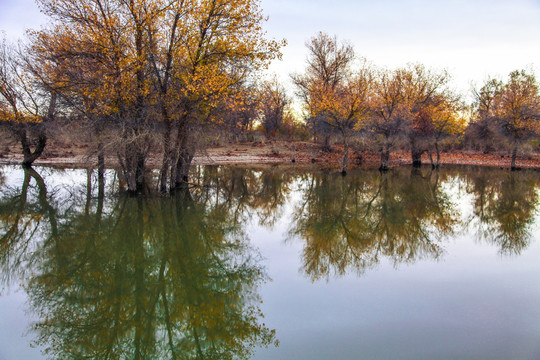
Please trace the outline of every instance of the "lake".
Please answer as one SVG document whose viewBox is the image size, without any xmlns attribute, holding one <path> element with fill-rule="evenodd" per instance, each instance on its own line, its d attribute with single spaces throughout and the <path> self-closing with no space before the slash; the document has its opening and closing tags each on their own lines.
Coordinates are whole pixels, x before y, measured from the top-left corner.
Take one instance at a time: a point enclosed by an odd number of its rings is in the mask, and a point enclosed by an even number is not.
<svg viewBox="0 0 540 360">
<path fill-rule="evenodd" d="M 170 197 L 148 196 L 131 197 L 122 192 L 124 186 L 114 171 L 108 171 L 100 182 L 95 171 L 0 166 L 0 360 L 23 359 L 405 359 L 540 359 L 540 172 L 471 167 L 446 167 L 436 171 L 398 167 L 387 173 L 362 169 L 343 176 L 328 170 L 304 170 L 291 167 L 196 167 L 192 175 L 193 186 Z"/>
</svg>

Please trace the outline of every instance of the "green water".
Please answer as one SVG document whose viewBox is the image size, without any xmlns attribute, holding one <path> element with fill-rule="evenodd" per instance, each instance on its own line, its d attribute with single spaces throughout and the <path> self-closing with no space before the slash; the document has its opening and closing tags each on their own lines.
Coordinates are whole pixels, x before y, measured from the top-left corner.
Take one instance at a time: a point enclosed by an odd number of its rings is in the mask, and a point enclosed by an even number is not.
<svg viewBox="0 0 540 360">
<path fill-rule="evenodd" d="M 148 196 L 130 197 L 122 193 L 122 184 L 111 170 L 101 183 L 92 171 L 39 168 L 33 170 L 4 166 L 0 172 L 0 359 L 363 359 L 540 359 L 540 265 L 539 172 L 460 167 L 440 170 L 397 168 L 386 174 L 366 170 L 343 176 L 320 170 L 304 171 L 287 168 L 266 168 L 255 170 L 233 167 L 202 167 L 194 170 L 192 187 L 171 197 Z"/>
</svg>

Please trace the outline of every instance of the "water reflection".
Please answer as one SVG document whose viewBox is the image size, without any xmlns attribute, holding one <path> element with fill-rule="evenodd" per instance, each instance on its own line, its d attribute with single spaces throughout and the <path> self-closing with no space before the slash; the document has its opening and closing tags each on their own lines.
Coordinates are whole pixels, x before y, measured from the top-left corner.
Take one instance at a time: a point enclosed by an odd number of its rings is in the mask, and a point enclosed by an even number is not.
<svg viewBox="0 0 540 360">
<path fill-rule="evenodd" d="M 531 228 L 534 221 L 534 217 L 537 213 L 539 177 L 537 172 L 524 172 L 520 173 L 469 168 L 461 173 L 464 178 L 468 192 L 474 195 L 474 213 L 468 220 L 475 229 L 478 238 L 497 245 L 501 253 L 518 255 L 527 247 L 531 237 Z"/>
<path fill-rule="evenodd" d="M 537 172 L 512 172 L 478 168 L 443 169 L 439 171 L 399 168 L 387 173 L 365 171 L 345 177 L 324 171 L 305 173 L 269 168 L 258 171 L 232 167 L 202 167 L 195 170 L 196 186 L 167 198 L 122 196 L 114 177 L 94 180 L 92 171 L 87 173 L 86 182 L 75 188 L 53 187 L 34 169 L 25 169 L 21 185 L 4 184 L 0 199 L 0 264 L 3 284 L 21 280 L 28 295 L 30 308 L 39 320 L 32 326 L 38 341 L 51 358 L 222 359 L 250 358 L 255 348 L 277 343 L 276 334 L 261 322 L 259 288 L 267 279 L 261 259 L 244 230 L 251 221 L 273 228 L 281 219 L 288 222 L 288 240 L 303 242 L 302 270 L 310 280 L 327 279 L 353 272 L 362 274 L 386 259 L 396 265 L 444 257 L 447 240 L 472 228 L 478 240 L 494 244 L 502 254 L 518 255 L 529 245 L 533 223 L 537 213 L 539 180 Z M 462 211 L 468 198 L 472 201 L 471 214 Z"/>
<path fill-rule="evenodd" d="M 459 221 L 454 204 L 447 193 L 441 188 L 440 173 L 429 173 L 425 176 L 418 170 L 399 169 L 390 173 L 368 172 L 356 177 L 342 177 L 325 174 L 312 176 L 301 204 L 295 211 L 293 226 L 291 233 L 304 239 L 306 243 L 303 256 L 305 273 L 312 279 L 327 278 L 332 275 L 342 275 L 352 269 L 360 273 L 378 264 L 382 257 L 388 257 L 396 264 L 403 262 L 412 262 L 424 257 L 437 258 L 444 252 L 440 244 L 445 237 L 453 233 Z"/>
<path fill-rule="evenodd" d="M 15 276 L 19 268 L 26 266 L 28 279 L 25 283 L 32 311 L 40 318 L 33 328 L 38 334 L 37 343 L 43 346 L 51 358 L 220 359 L 249 358 L 255 346 L 268 345 L 275 341 L 275 333 L 262 324 L 257 288 L 266 278 L 255 250 L 248 244 L 241 222 L 233 221 L 234 213 L 217 198 L 194 196 L 188 191 L 180 193 L 170 199 L 133 198 L 121 196 L 111 200 L 104 210 L 102 197 L 92 210 L 86 204 L 76 211 L 77 206 L 57 206 L 38 173 L 30 169 L 26 171 L 21 193 L 12 192 L 2 199 L 2 210 L 12 209 L 16 211 L 2 221 L 2 273 Z M 37 207 L 29 195 L 30 177 L 37 182 Z M 39 241 L 34 240 L 37 232 L 44 234 Z"/>
</svg>

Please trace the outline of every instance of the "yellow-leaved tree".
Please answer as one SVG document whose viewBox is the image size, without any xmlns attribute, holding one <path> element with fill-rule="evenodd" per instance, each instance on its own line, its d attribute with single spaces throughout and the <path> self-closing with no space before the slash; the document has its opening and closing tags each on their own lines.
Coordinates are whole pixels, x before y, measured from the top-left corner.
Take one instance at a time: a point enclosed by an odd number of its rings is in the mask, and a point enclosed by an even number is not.
<svg viewBox="0 0 540 360">
<path fill-rule="evenodd" d="M 354 132 L 364 127 L 370 108 L 370 94 L 373 83 L 373 73 L 368 64 L 364 61 L 357 67 L 353 66 L 356 59 L 353 47 L 345 43 L 339 44 L 337 39 L 321 32 L 306 45 L 309 51 L 306 70 L 304 74 L 291 76 L 307 111 L 307 120 L 314 135 L 323 137 L 324 141 L 323 149 L 329 150 L 330 135 L 338 133 L 342 139 L 344 147 L 344 153 L 341 172 L 346 173 L 349 160 L 350 139 Z"/>
<path fill-rule="evenodd" d="M 285 43 L 266 39 L 261 25 L 265 20 L 257 0 L 37 0 L 53 21 L 53 26 L 34 34 L 35 45 L 59 65 L 58 77 L 64 81 L 58 91 L 66 98 L 71 110 L 81 114 L 92 126 L 97 137 L 106 141 L 109 149 L 115 151 L 130 191 L 144 190 L 144 176 L 148 155 L 151 150 L 161 147 L 163 158 L 160 176 L 160 190 L 167 191 L 187 184 L 188 171 L 196 149 L 198 131 L 218 117 L 212 116 L 221 99 L 236 90 L 235 85 L 254 72 L 263 68 L 273 59 L 280 55 L 279 49 Z"/>
</svg>

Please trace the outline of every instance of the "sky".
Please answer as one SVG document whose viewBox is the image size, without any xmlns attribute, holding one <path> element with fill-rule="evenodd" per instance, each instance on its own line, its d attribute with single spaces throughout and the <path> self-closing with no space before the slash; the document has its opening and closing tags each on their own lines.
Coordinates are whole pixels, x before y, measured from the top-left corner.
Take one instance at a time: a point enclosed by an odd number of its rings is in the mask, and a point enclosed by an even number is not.
<svg viewBox="0 0 540 360">
<path fill-rule="evenodd" d="M 468 92 L 474 84 L 479 85 L 490 76 L 506 77 L 510 71 L 532 66 L 537 72 L 540 65 L 540 0 L 329 0 L 261 0 L 262 9 L 269 18 L 265 25 L 268 37 L 287 40 L 288 44 L 283 50 L 283 60 L 274 62 L 270 68 L 284 82 L 289 82 L 289 74 L 303 72 L 307 54 L 305 43 L 320 31 L 326 32 L 352 44 L 358 54 L 377 66 L 393 68 L 411 63 L 422 63 L 431 68 L 448 70 L 454 78 L 453 85 L 460 93 Z M 12 42 L 23 35 L 26 28 L 35 28 L 46 22 L 33 0 L 0 0 L 0 28 Z"/>
</svg>

